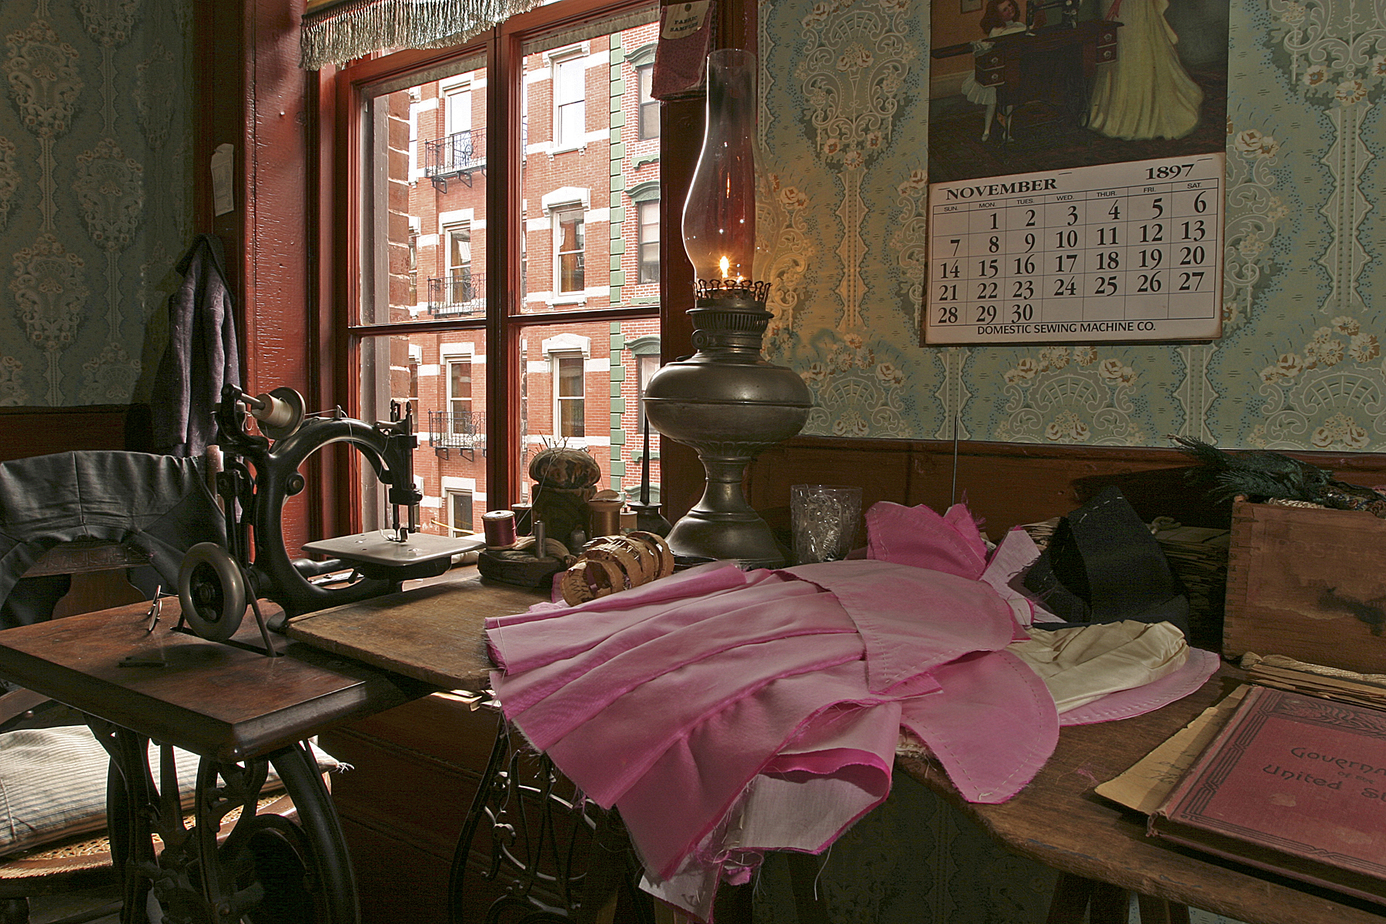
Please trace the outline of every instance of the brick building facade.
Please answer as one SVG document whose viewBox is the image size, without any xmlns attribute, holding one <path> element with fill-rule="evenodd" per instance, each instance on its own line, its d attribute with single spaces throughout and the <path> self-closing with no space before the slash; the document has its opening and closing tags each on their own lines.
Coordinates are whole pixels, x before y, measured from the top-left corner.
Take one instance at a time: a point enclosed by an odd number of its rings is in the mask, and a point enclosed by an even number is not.
<svg viewBox="0 0 1386 924">
<path fill-rule="evenodd" d="M 658 112 L 648 93 L 657 23 L 650 23 L 525 54 L 523 84 L 523 241 L 521 311 L 535 319 L 522 336 L 521 465 L 547 445 L 583 447 L 603 471 L 601 484 L 638 501 L 644 460 L 639 394 L 659 360 L 659 157 Z M 487 497 L 485 455 L 486 183 L 485 69 L 479 67 L 391 94 L 388 265 L 391 321 L 457 321 L 459 327 L 393 338 L 389 354 L 391 395 L 414 403 L 421 433 L 414 471 L 424 496 L 421 518 L 427 532 L 479 531 L 482 512 L 509 506 L 513 499 Z M 610 307 L 644 307 L 641 317 L 598 320 L 562 317 L 545 324 L 539 316 Z M 658 433 L 651 432 L 651 500 L 659 500 Z"/>
</svg>

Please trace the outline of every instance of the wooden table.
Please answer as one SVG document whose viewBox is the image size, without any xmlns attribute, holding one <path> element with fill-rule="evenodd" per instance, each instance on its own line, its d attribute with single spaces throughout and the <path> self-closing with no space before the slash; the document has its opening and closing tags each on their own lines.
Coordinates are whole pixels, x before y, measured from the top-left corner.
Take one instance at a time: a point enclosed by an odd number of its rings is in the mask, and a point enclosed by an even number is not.
<svg viewBox="0 0 1386 924">
<path fill-rule="evenodd" d="M 178 616 L 177 598 L 164 598 L 159 626 L 147 633 L 149 604 L 127 606 L 10 629 L 0 633 L 0 676 L 88 714 L 149 737 L 217 760 L 236 761 L 259 757 L 341 723 L 381 711 L 432 691 L 428 685 L 325 653 L 317 648 L 274 639 L 282 657 L 272 658 L 250 649 L 207 641 L 186 633 L 170 631 Z M 243 627 L 237 639 L 259 640 Z"/>
<path fill-rule="evenodd" d="M 1153 713 L 1121 721 L 1064 728 L 1054 755 L 1025 791 L 1002 805 L 970 804 L 959 797 L 937 764 L 900 756 L 896 765 L 960 806 L 1003 846 L 1059 870 L 1068 882 L 1079 879 L 1104 883 L 1141 895 L 1217 912 L 1251 924 L 1381 924 L 1383 909 L 1350 904 L 1299 885 L 1239 868 L 1145 837 L 1144 820 L 1093 794 L 1093 787 L 1120 774 L 1221 697 L 1241 679 L 1236 670 L 1226 666 L 1197 693 Z M 490 662 L 480 635 L 485 617 L 520 612 L 544 597 L 542 593 L 485 582 L 464 571 L 439 585 L 328 610 L 294 620 L 287 631 L 292 638 L 448 688 L 483 689 L 489 681 Z M 1119 895 L 1123 917 L 1126 899 Z"/>
<path fill-rule="evenodd" d="M 288 625 L 288 658 L 271 659 L 186 637 L 164 642 L 165 667 L 131 665 L 126 659 L 154 653 L 161 646 L 144 635 L 143 613 L 115 611 L 0 634 L 0 674 L 102 716 L 221 755 L 259 755 L 313 726 L 341 721 L 432 688 L 484 690 L 491 668 L 480 630 L 486 617 L 520 612 L 544 597 L 543 592 L 483 582 L 472 569 L 457 569 L 435 584 L 299 617 Z M 1153 713 L 1119 722 L 1065 728 L 1053 757 L 1024 791 L 1001 806 L 964 803 L 936 764 L 901 756 L 897 766 L 957 803 L 1004 847 L 1075 877 L 1227 915 L 1251 924 L 1381 924 L 1382 908 L 1352 903 L 1146 838 L 1143 820 L 1094 795 L 1094 786 L 1118 775 L 1220 698 L 1240 677 L 1226 666 L 1196 694 Z M 305 651 L 307 645 L 332 655 L 325 662 Z M 291 672 L 299 681 L 285 686 Z"/>
<path fill-rule="evenodd" d="M 128 606 L 9 629 L 0 634 L 0 676 L 82 711 L 116 768 L 107 802 L 112 853 L 124 884 L 122 922 L 144 922 L 147 893 L 152 889 L 175 915 L 228 923 L 266 903 L 300 900 L 313 903 L 315 918 L 325 924 L 354 924 L 359 918 L 354 877 L 333 806 L 311 753 L 301 742 L 332 726 L 381 711 L 432 691 L 431 685 L 340 658 L 311 647 L 274 638 L 279 657 L 170 630 L 179 614 L 175 597 L 164 601 L 160 622 L 150 631 L 149 604 Z M 194 825 L 186 827 L 171 756 L 151 771 L 147 739 L 202 755 L 198 785 L 207 789 L 193 809 Z M 296 818 L 291 836 L 281 816 L 256 813 L 266 771 L 273 766 L 293 801 Z M 258 858 L 263 850 L 272 850 L 275 875 L 262 878 Z M 221 824 L 232 808 L 243 809 L 235 823 Z M 252 627 L 244 627 L 238 638 L 259 638 Z M 264 888 L 252 889 L 247 874 Z"/>
<path fill-rule="evenodd" d="M 1055 753 L 1027 788 L 1000 806 L 972 804 L 961 800 L 937 764 L 901 756 L 896 764 L 960 807 L 1004 847 L 1072 876 L 1114 885 L 1132 892 L 1214 912 L 1253 924 L 1381 924 L 1386 908 L 1349 900 L 1179 848 L 1145 836 L 1145 819 L 1094 794 L 1095 786 L 1119 775 L 1240 683 L 1241 672 L 1225 665 L 1199 692 L 1155 712 L 1116 722 L 1063 728 Z"/>
<path fill-rule="evenodd" d="M 483 581 L 473 567 L 455 569 L 441 580 L 393 594 L 310 613 L 293 619 L 285 630 L 289 638 L 447 690 L 479 691 L 488 688 L 493 667 L 485 646 L 483 628 L 486 618 L 523 612 L 533 605 L 549 598 L 540 590 Z"/>
</svg>

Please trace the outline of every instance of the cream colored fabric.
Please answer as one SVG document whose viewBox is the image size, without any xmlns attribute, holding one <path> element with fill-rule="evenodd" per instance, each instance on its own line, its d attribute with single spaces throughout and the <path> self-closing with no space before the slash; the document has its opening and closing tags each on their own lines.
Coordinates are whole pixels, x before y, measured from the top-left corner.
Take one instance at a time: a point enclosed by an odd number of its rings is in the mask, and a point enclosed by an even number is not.
<svg viewBox="0 0 1386 924">
<path fill-rule="evenodd" d="M 1033 627 L 1027 628 L 1031 640 L 1013 643 L 1007 650 L 1024 660 L 1044 682 L 1053 696 L 1060 714 L 1093 701 L 1109 693 L 1140 687 L 1178 670 L 1188 658 L 1188 646 L 1183 634 L 1169 622 L 1149 623 L 1128 620 L 1117 622 L 1050 630 Z"/>
</svg>

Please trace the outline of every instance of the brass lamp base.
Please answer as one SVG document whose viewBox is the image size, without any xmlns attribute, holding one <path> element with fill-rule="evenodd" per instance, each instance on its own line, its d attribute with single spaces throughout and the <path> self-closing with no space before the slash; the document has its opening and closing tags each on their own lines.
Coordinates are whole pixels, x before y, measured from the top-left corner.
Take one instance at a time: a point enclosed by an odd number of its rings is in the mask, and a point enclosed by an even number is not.
<svg viewBox="0 0 1386 924">
<path fill-rule="evenodd" d="M 727 290 L 713 296 L 701 298 L 690 312 L 695 322 L 694 346 L 698 351 L 690 358 L 665 364 L 650 380 L 644 398 L 648 420 L 665 436 L 695 449 L 706 472 L 706 488 L 700 502 L 674 525 L 666 538 L 681 566 L 712 560 L 733 560 L 744 568 L 775 567 L 785 564 L 789 558 L 762 518 L 747 503 L 741 486 L 746 467 L 764 450 L 800 432 L 812 406 L 811 395 L 800 377 L 788 368 L 773 365 L 760 358 L 760 341 L 771 314 L 764 309 L 763 291 Z"/>
</svg>

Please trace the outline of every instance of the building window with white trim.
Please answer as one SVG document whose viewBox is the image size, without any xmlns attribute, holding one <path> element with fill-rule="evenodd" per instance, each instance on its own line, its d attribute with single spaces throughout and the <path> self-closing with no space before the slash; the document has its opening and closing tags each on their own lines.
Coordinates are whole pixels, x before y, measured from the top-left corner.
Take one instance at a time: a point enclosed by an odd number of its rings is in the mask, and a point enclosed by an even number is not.
<svg viewBox="0 0 1386 924">
<path fill-rule="evenodd" d="M 561 353 L 552 355 L 554 385 L 556 435 L 564 439 L 585 437 L 585 365 L 583 356 L 579 353 Z"/>
<path fill-rule="evenodd" d="M 467 534 L 474 532 L 473 509 L 473 495 L 471 491 L 457 490 L 447 490 L 447 499 L 448 523 L 450 533 L 455 536 Z"/>
<path fill-rule="evenodd" d="M 660 242 L 659 235 L 660 225 L 659 200 L 637 202 L 638 220 L 638 282 L 643 283 L 657 283 L 660 279 Z"/>
<path fill-rule="evenodd" d="M 553 63 L 554 138 L 555 148 L 576 148 L 582 146 L 585 136 L 585 83 L 586 59 L 581 53 L 555 59 Z"/>
<path fill-rule="evenodd" d="M 445 231 L 447 252 L 446 263 L 448 275 L 445 306 L 449 308 L 462 309 L 479 296 L 473 284 L 472 263 L 471 228 L 468 222 L 448 227 Z"/>
<path fill-rule="evenodd" d="M 555 210 L 553 216 L 556 286 L 556 291 L 560 293 L 580 293 L 585 289 L 584 214 L 580 207 Z"/>
<path fill-rule="evenodd" d="M 660 122 L 659 101 L 652 96 L 652 86 L 653 64 L 636 67 L 636 73 L 638 84 L 638 97 L 639 117 L 638 136 L 640 140 L 656 139 L 660 137 Z"/>
<path fill-rule="evenodd" d="M 447 365 L 448 375 L 447 380 L 449 423 L 449 432 L 454 435 L 470 435 L 474 433 L 472 417 L 472 364 L 470 355 L 448 359 Z"/>
</svg>

